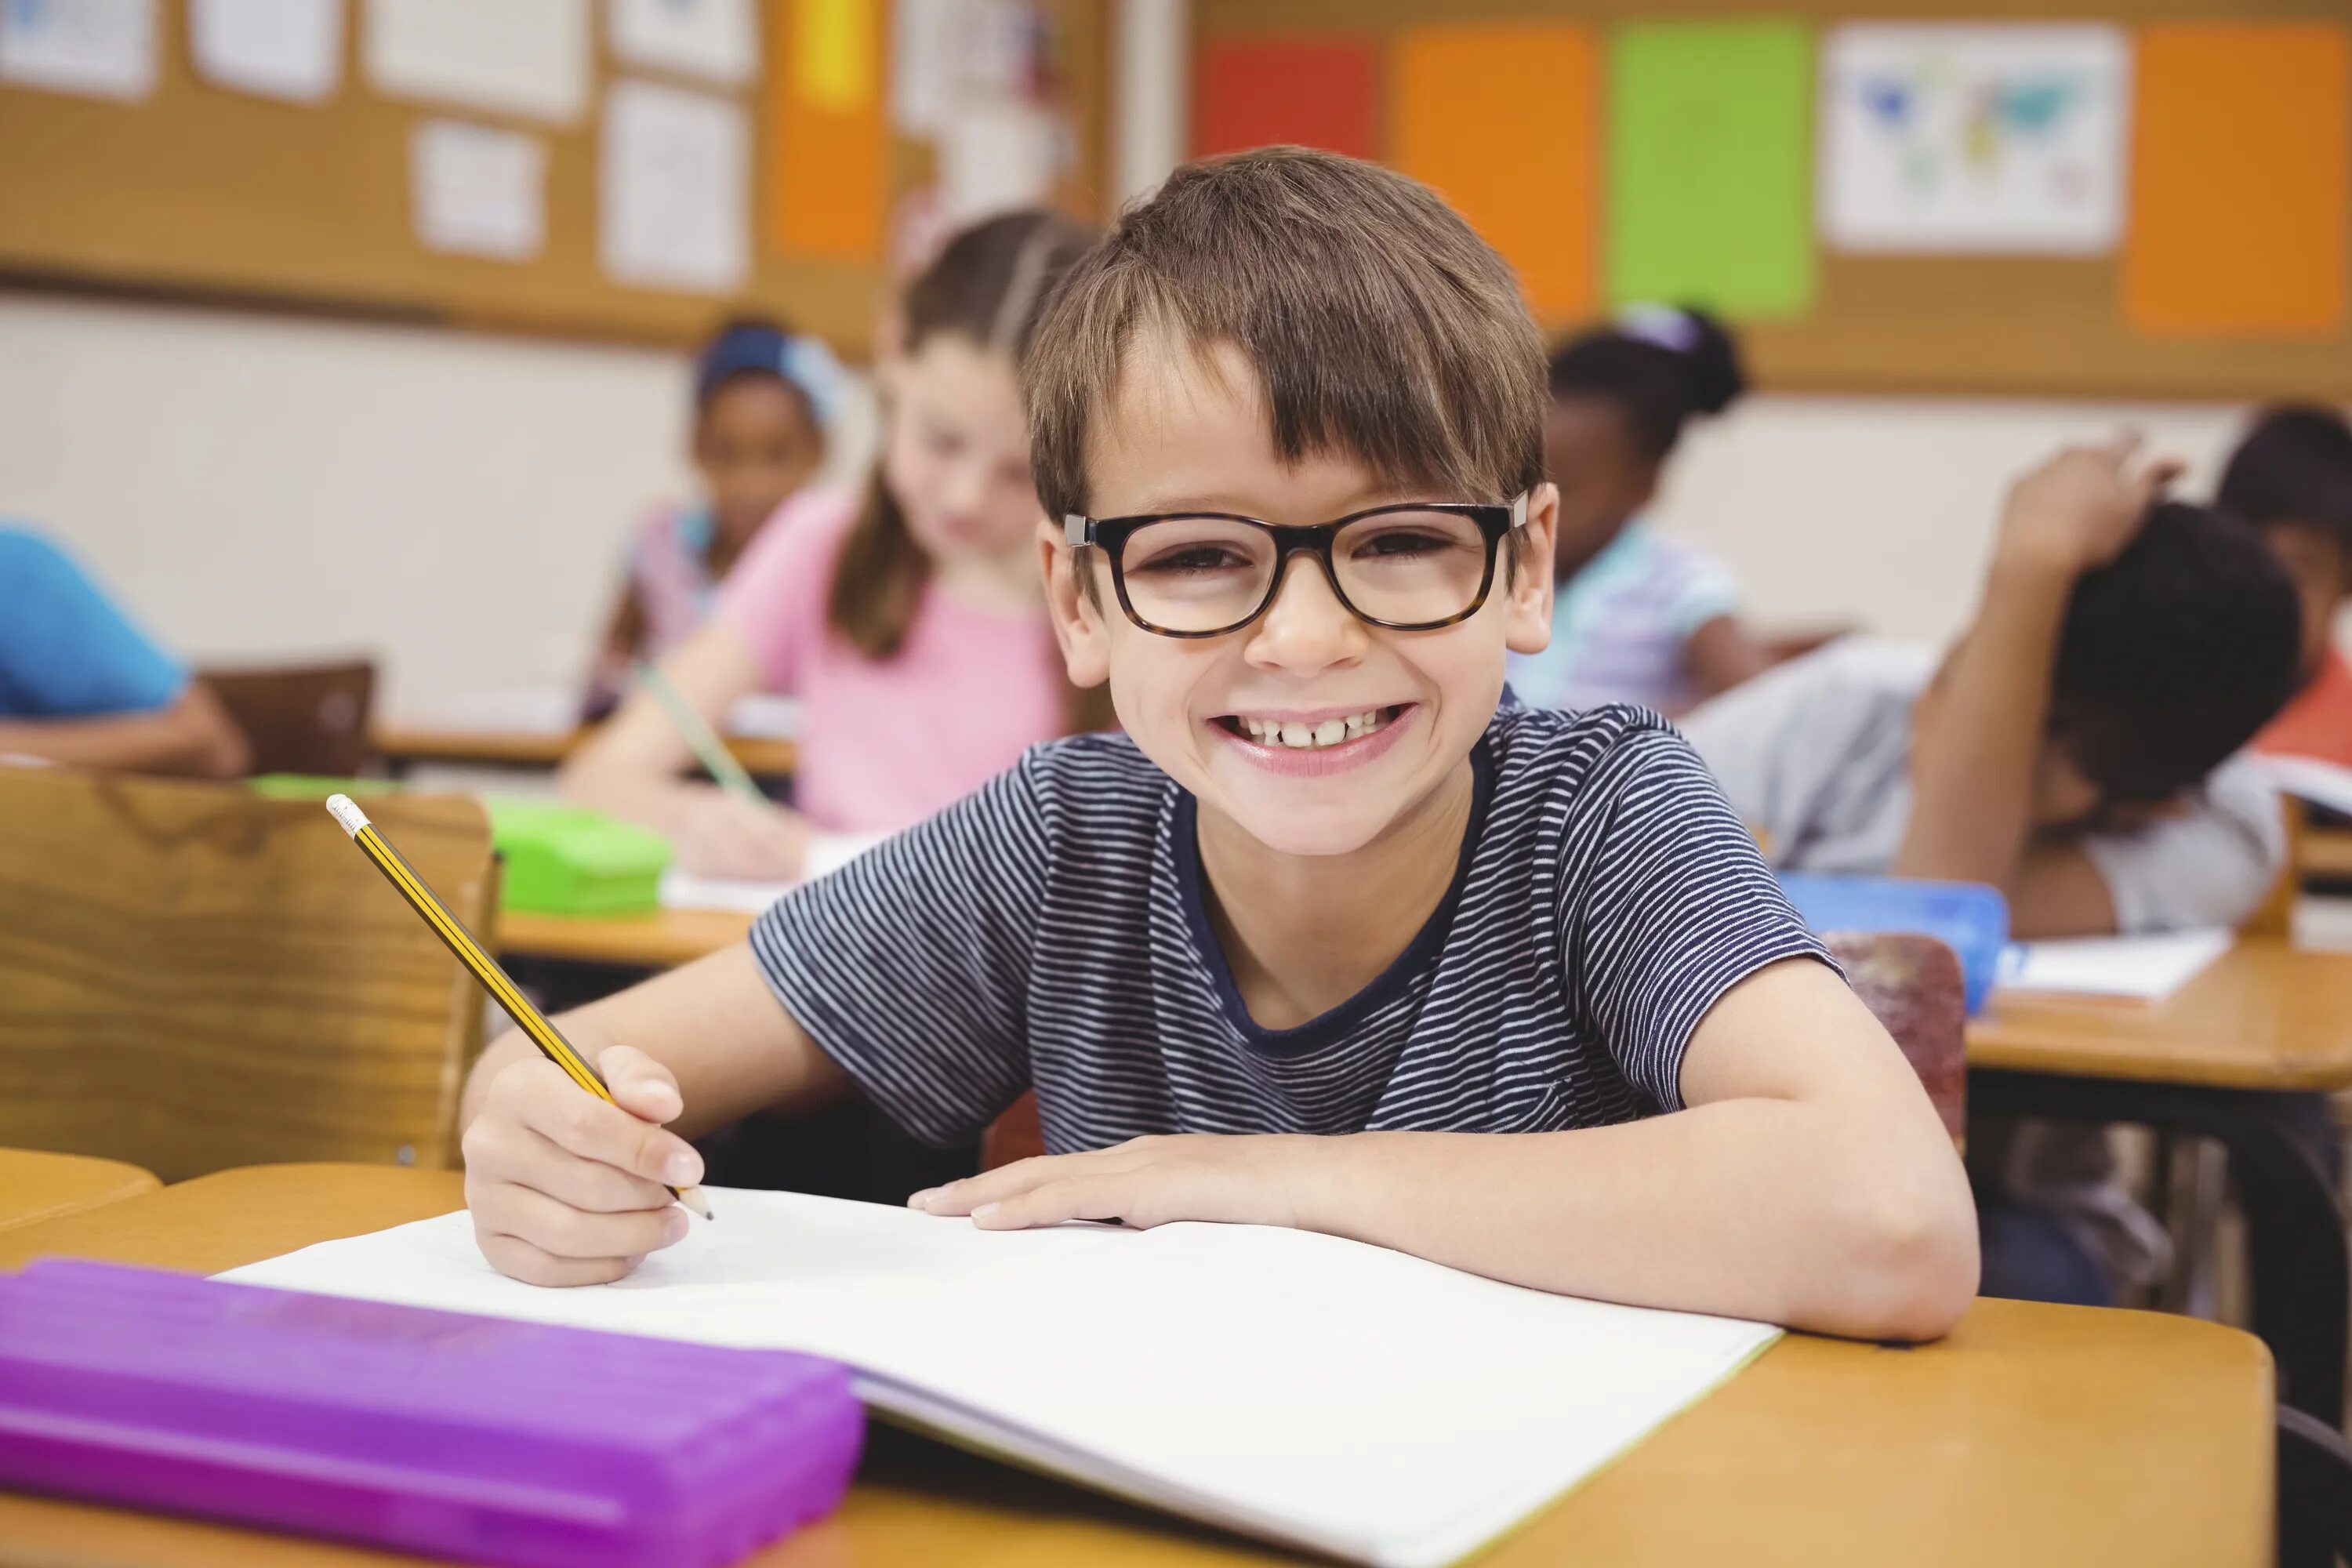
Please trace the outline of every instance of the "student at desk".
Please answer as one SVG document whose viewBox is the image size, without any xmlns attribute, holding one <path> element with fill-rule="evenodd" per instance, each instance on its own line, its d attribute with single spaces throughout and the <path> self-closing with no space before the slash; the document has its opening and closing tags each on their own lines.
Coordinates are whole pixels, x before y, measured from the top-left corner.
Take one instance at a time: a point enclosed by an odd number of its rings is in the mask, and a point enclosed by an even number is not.
<svg viewBox="0 0 2352 1568">
<path fill-rule="evenodd" d="M 846 392 L 845 374 L 823 343 L 764 319 L 740 318 L 727 324 L 702 348 L 695 366 L 691 457 L 705 494 L 696 504 L 661 509 L 643 521 L 630 542 L 625 581 L 604 633 L 603 648 L 583 709 L 590 721 L 604 718 L 619 701 L 636 660 L 665 655 L 695 633 L 712 612 L 720 584 L 771 516 L 814 477 L 824 458 L 828 436 Z"/>
<path fill-rule="evenodd" d="M 2286 406 L 2266 410 L 2232 454 L 2216 496 L 2220 505 L 2256 526 L 2279 555 L 2295 585 L 2302 608 L 2304 686 L 2291 703 L 2256 739 L 2256 750 L 2278 754 L 2313 757 L 2352 768 L 2352 663 L 2334 641 L 2338 615 L 2352 599 L 2352 427 L 2337 411 L 2315 406 Z"/>
<path fill-rule="evenodd" d="M 2001 889 L 2019 937 L 2056 937 L 2237 924 L 2261 902 L 2284 866 L 2284 830 L 2276 797 L 2238 752 L 2294 689 L 2298 658 L 2296 602 L 2284 573 L 2252 529 L 2207 509 L 2158 500 L 2170 466 L 2139 462 L 2129 442 L 2066 451 L 2020 480 L 2008 497 L 1977 618 L 1941 662 L 1927 649 L 1851 638 L 1779 668 L 1685 716 L 1682 728 L 1743 816 L 1768 833 L 1778 861 L 1793 869 L 1972 881 Z M 1971 1129 L 1970 1155 L 1984 1204 L 1987 1293 L 2103 1303 L 2162 1269 L 2163 1233 L 2117 1189 L 2102 1134 L 2029 1126 L 2015 1139 Z"/>
<path fill-rule="evenodd" d="M 1540 648 L 1549 629 L 1556 494 L 1543 479 L 1541 347 L 1507 266 L 1426 188 L 1373 164 L 1285 147 L 1184 166 L 1081 263 L 1039 329 L 1024 376 L 1046 524 L 1034 540 L 1069 674 L 1110 690 L 1125 731 L 1042 745 L 973 795 L 774 904 L 742 945 L 572 1014 L 565 1032 L 596 1055 L 620 1104 L 592 1099 L 517 1037 L 494 1043 L 472 1072 L 463 1103 L 468 1201 L 484 1253 L 505 1272 L 547 1285 L 614 1279 L 684 1230 L 659 1182 L 693 1182 L 700 1162 L 680 1136 L 767 1106 L 803 1110 L 857 1089 L 927 1142 L 968 1140 L 1033 1085 L 1049 1154 L 914 1195 L 917 1207 L 1005 1229 L 1087 1218 L 1251 1222 L 1329 1230 L 1542 1289 L 1881 1337 L 1934 1337 L 1955 1321 L 1976 1285 L 1974 1233 L 1959 1163 L 1916 1075 L 1802 926 L 1696 756 L 1660 720 L 1624 706 L 1578 715 L 1501 704 L 1507 653 Z"/>
<path fill-rule="evenodd" d="M 736 699 L 761 689 L 797 697 L 803 705 L 794 811 L 750 802 L 678 775 L 692 761 L 687 743 L 651 692 L 637 691 L 559 774 L 564 794 L 651 827 L 673 842 L 680 867 L 698 875 L 783 881 L 802 875 L 811 832 L 867 835 L 898 830 L 976 787 L 1040 740 L 1107 723 L 1099 704 L 1073 692 L 1056 660 L 1030 542 L 1040 517 L 1015 377 L 1043 305 L 1087 240 L 1082 229 L 1054 215 L 1029 211 L 992 218 L 953 238 L 906 292 L 904 342 L 881 372 L 887 402 L 883 454 L 865 493 L 804 490 L 780 509 L 729 577 L 713 619 L 659 664 L 681 699 L 716 728 Z"/>
<path fill-rule="evenodd" d="M 16 753 L 89 768 L 226 777 L 242 773 L 249 753 L 245 738 L 221 703 L 125 616 L 65 552 L 36 531 L 0 525 L 0 756 Z"/>
</svg>

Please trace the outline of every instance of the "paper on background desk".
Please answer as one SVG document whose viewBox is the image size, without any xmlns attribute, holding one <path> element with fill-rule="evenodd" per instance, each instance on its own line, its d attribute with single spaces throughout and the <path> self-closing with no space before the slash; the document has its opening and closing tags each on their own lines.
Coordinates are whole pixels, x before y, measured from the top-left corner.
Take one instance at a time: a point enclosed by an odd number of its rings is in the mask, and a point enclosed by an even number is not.
<svg viewBox="0 0 2352 1568">
<path fill-rule="evenodd" d="M 669 910 L 717 910 L 759 914 L 797 884 L 788 881 L 764 881 L 700 877 L 673 868 L 663 874 L 658 891 L 660 907 Z M 807 853 L 806 879 L 814 879 L 831 873 L 883 840 L 886 835 L 818 835 L 812 840 Z"/>
<path fill-rule="evenodd" d="M 614 1286 L 542 1290 L 500 1277 L 481 1258 L 464 1212 L 318 1246 L 221 1276 L 244 1283 L 749 1347 L 801 1349 L 850 1363 L 867 1404 L 919 1425 L 1115 1493 L 1298 1546 L 1392 1568 L 1434 1568 L 1467 1553 L 1579 1482 L 1728 1377 L 1778 1336 L 1766 1325 L 1592 1303 L 1507 1286 L 1350 1240 L 1271 1227 L 1179 1224 L 1143 1233 L 1091 1225 L 1001 1234 L 900 1208 L 777 1193 L 712 1190 L 718 1218 Z"/>
<path fill-rule="evenodd" d="M 2340 814 L 2352 816 L 2352 769 L 2316 758 L 2285 755 L 2257 755 L 2253 760 L 2254 768 L 2277 790 Z"/>
<path fill-rule="evenodd" d="M 2162 1002 L 2185 985 L 2233 945 L 2236 933 L 2225 928 L 2139 936 L 2078 939 L 2012 944 L 2004 952 L 1998 988 L 2008 993 L 2121 999 L 2149 1003 Z"/>
</svg>

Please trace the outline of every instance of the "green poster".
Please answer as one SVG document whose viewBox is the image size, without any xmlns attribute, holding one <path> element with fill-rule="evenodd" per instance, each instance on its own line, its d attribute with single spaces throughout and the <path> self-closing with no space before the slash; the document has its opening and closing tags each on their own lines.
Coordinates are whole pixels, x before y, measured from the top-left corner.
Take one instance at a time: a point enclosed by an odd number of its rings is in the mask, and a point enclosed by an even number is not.
<svg viewBox="0 0 2352 1568">
<path fill-rule="evenodd" d="M 1810 32 L 1801 23 L 1768 22 L 1626 25 L 1612 39 L 1609 94 L 1607 288 L 1612 301 L 1691 303 L 1744 317 L 1794 317 L 1810 309 L 1814 287 L 1811 215 L 1812 57 Z"/>
</svg>

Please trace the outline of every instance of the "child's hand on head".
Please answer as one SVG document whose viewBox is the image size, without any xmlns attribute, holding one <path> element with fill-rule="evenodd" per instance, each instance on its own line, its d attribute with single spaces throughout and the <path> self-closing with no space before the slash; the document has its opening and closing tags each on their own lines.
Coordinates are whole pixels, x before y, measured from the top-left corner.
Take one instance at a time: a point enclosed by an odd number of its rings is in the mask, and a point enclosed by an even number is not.
<svg viewBox="0 0 2352 1568">
<path fill-rule="evenodd" d="M 2074 576 L 2112 562 L 2139 531 L 2153 503 L 2183 468 L 2178 458 L 2141 459 L 2138 437 L 2126 436 L 2104 446 L 2068 447 L 2019 479 L 2009 492 L 2000 526 L 2000 552 L 2009 561 Z"/>
<path fill-rule="evenodd" d="M 698 789 L 683 799 L 663 826 L 681 869 L 698 876 L 772 881 L 795 880 L 803 876 L 811 834 L 804 818 L 786 807 L 753 804 L 717 789 Z"/>
<path fill-rule="evenodd" d="M 1013 1229 L 1050 1226 L 1072 1220 L 1118 1220 L 1140 1229 L 1181 1220 L 1312 1227 L 1312 1179 L 1335 1141 L 1309 1136 L 1192 1134 L 1142 1137 L 1094 1152 L 1030 1158 L 910 1196 L 909 1206 L 937 1215 L 969 1215 L 982 1228 Z"/>
<path fill-rule="evenodd" d="M 661 1127 L 682 1113 L 683 1104 L 674 1076 L 656 1060 L 628 1047 L 612 1047 L 595 1054 L 596 1066 L 617 1103 L 609 1103 L 582 1089 L 552 1062 L 537 1056 L 510 1064 L 491 1081 L 487 1099 L 462 1137 L 467 1200 L 483 1255 L 499 1270 L 529 1284 L 563 1286 L 607 1282 L 630 1273 L 647 1254 L 682 1239 L 690 1221 L 667 1189 L 698 1184 L 703 1162 L 691 1146 Z"/>
</svg>

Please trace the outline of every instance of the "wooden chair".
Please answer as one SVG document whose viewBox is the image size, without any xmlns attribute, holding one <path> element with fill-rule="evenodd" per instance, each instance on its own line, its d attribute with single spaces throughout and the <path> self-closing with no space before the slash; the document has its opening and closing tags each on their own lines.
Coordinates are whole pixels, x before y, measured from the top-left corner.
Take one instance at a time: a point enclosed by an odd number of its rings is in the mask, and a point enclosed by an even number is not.
<svg viewBox="0 0 2352 1568">
<path fill-rule="evenodd" d="M 373 761 L 369 725 L 377 672 L 372 660 L 252 669 L 215 668 L 199 672 L 198 678 L 221 700 L 249 742 L 254 773 L 290 773 L 347 777 L 359 773 Z"/>
<path fill-rule="evenodd" d="M 1856 992 L 1894 1037 L 1926 1087 L 1949 1134 L 1958 1142 L 1965 1129 L 1965 986 L 1959 962 L 1949 948 L 1935 938 L 1911 934 L 1833 933 L 1823 939 L 1846 972 Z M 982 1166 L 989 1169 L 1045 1152 L 1034 1094 L 1025 1094 L 992 1124 L 983 1140 Z"/>
<path fill-rule="evenodd" d="M 446 1165 L 454 1160 L 454 1113 L 464 1070 L 479 1047 L 485 1006 L 476 985 L 318 804 L 263 799 L 240 787 L 88 773 L 58 768 L 0 768 L 0 1144 L 110 1157 L 148 1167 L 168 1182 L 257 1162 L 355 1161 Z M 370 801 L 370 811 L 420 875 L 486 941 L 496 906 L 488 821 L 471 798 L 399 796 Z"/>
</svg>

